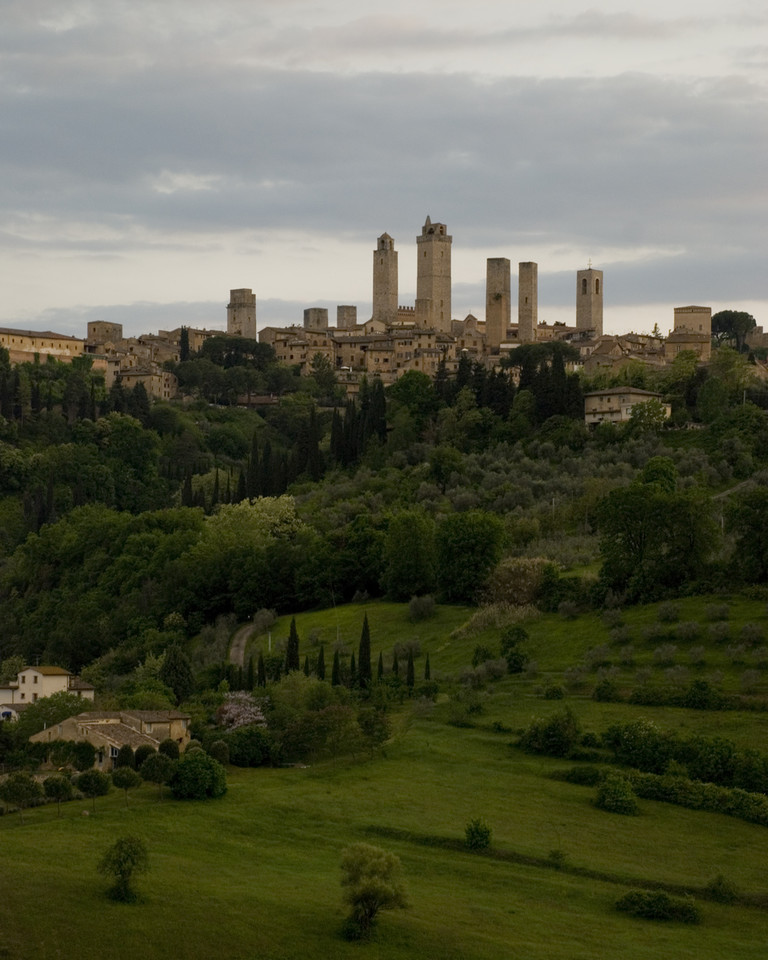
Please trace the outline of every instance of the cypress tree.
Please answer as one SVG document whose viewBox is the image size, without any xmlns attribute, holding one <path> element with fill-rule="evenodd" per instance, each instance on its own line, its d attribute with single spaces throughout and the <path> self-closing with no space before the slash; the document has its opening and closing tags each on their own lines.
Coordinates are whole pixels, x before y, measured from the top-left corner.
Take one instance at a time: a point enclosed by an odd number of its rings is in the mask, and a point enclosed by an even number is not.
<svg viewBox="0 0 768 960">
<path fill-rule="evenodd" d="M 414 684 L 414 662 L 412 649 L 409 649 L 407 665 L 406 683 L 409 691 L 412 691 Z"/>
<path fill-rule="evenodd" d="M 427 652 L 425 665 L 424 676 L 425 681 L 429 681 L 431 679 L 430 662 L 429 655 Z"/>
<path fill-rule="evenodd" d="M 331 684 L 336 687 L 340 682 L 340 662 L 338 649 L 334 653 L 332 669 Z"/>
<path fill-rule="evenodd" d="M 257 683 L 259 687 L 266 687 L 266 674 L 265 665 L 262 652 L 260 650 L 257 665 Z"/>
<path fill-rule="evenodd" d="M 361 688 L 367 688 L 370 684 L 372 678 L 371 667 L 371 658 L 370 635 L 369 625 L 366 612 L 364 618 L 358 652 L 358 669 L 359 683 Z"/>
<path fill-rule="evenodd" d="M 214 484 L 211 503 L 211 509 L 219 503 L 220 496 L 219 477 L 219 471 L 217 467 L 214 467 L 215 475 Z"/>
<path fill-rule="evenodd" d="M 350 666 L 350 674 L 349 683 L 350 687 L 355 687 L 357 680 L 357 672 L 354 651 L 351 655 Z"/>
<path fill-rule="evenodd" d="M 318 657 L 317 665 L 317 669 L 316 671 L 318 679 L 323 680 L 325 679 L 325 668 L 324 647 L 321 645 Z"/>
<path fill-rule="evenodd" d="M 180 362 L 184 362 L 188 361 L 190 357 L 189 334 L 187 327 L 182 326 L 180 331 L 179 354 L 179 358 Z"/>
<path fill-rule="evenodd" d="M 236 502 L 241 502 L 245 500 L 247 496 L 247 486 L 244 471 L 241 469 L 239 473 L 237 489 L 235 494 Z"/>
<path fill-rule="evenodd" d="M 248 661 L 246 680 L 246 688 L 248 691 L 252 691 L 254 687 L 255 682 L 253 657 L 251 656 Z"/>
<path fill-rule="evenodd" d="M 384 673 L 383 652 L 380 652 L 378 661 L 377 674 L 377 679 L 380 680 L 383 678 Z"/>
<path fill-rule="evenodd" d="M 286 673 L 300 669 L 299 650 L 299 638 L 296 626 L 295 617 L 291 620 L 288 642 L 286 650 Z"/>
<path fill-rule="evenodd" d="M 257 433 L 254 431 L 252 439 L 251 450 L 247 466 L 246 486 L 248 499 L 254 499 L 260 495 L 261 491 L 261 478 L 258 447 Z"/>
<path fill-rule="evenodd" d="M 392 673 L 395 677 L 399 677 L 399 668 L 397 652 L 395 651 L 393 655 Z"/>
<path fill-rule="evenodd" d="M 303 670 L 305 676 L 309 677 L 310 671 L 309 660 L 308 655 L 305 655 L 305 658 Z"/>
<path fill-rule="evenodd" d="M 187 473 L 184 480 L 181 496 L 181 500 L 182 506 L 191 507 L 194 505 L 194 500 L 192 484 L 191 474 Z"/>
</svg>

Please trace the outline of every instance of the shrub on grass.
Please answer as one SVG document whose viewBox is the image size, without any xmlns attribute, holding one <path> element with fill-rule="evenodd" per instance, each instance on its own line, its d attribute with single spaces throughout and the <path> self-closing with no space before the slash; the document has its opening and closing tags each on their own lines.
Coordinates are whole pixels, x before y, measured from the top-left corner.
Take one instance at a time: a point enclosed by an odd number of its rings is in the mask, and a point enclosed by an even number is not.
<svg viewBox="0 0 768 960">
<path fill-rule="evenodd" d="M 112 773 L 112 783 L 118 789 L 123 789 L 125 792 L 126 805 L 128 801 L 128 791 L 141 785 L 143 781 L 141 775 L 131 767 L 127 766 L 115 768 Z"/>
<path fill-rule="evenodd" d="M 714 710 L 720 709 L 724 706 L 725 698 L 711 683 L 703 679 L 693 681 L 680 700 L 680 704 L 685 707 L 691 709 Z"/>
<path fill-rule="evenodd" d="M 752 669 L 748 669 L 743 672 L 740 678 L 740 685 L 742 692 L 748 694 L 754 692 L 761 679 L 761 675 L 759 671 Z"/>
<path fill-rule="evenodd" d="M 228 765 L 230 761 L 230 755 L 229 748 L 225 740 L 218 739 L 220 740 L 213 741 L 208 748 L 208 752 L 211 757 L 224 766 Z"/>
<path fill-rule="evenodd" d="M 611 646 L 618 646 L 629 643 L 632 638 L 632 634 L 628 627 L 624 626 L 620 626 L 611 630 L 609 637 L 609 642 Z"/>
<path fill-rule="evenodd" d="M 702 666 L 705 662 L 705 647 L 701 645 L 698 645 L 690 648 L 688 652 L 688 656 L 691 664 L 696 667 Z"/>
<path fill-rule="evenodd" d="M 677 651 L 677 647 L 673 644 L 663 644 L 655 649 L 653 654 L 655 663 L 660 666 L 669 666 L 674 664 Z"/>
<path fill-rule="evenodd" d="M 367 938 L 380 910 L 403 908 L 407 906 L 406 891 L 401 872 L 401 862 L 397 856 L 373 845 L 358 843 L 345 849 L 341 855 L 342 885 L 345 889 L 344 898 L 352 909 L 343 929 L 344 938 L 354 940 Z"/>
<path fill-rule="evenodd" d="M 176 799 L 201 799 L 222 797 L 227 789 L 225 771 L 221 764 L 200 749 L 185 754 L 176 764 L 170 780 L 171 791 Z"/>
<path fill-rule="evenodd" d="M 611 773 L 604 777 L 598 785 L 594 803 L 597 807 L 606 811 L 623 815 L 638 815 L 638 810 L 636 794 L 628 780 L 619 775 Z"/>
<path fill-rule="evenodd" d="M 550 683 L 543 689 L 543 697 L 547 700 L 559 700 L 564 699 L 565 691 L 561 684 L 554 683 Z"/>
<path fill-rule="evenodd" d="M 613 630 L 623 626 L 623 616 L 620 609 L 612 609 L 604 611 L 602 618 L 603 625 L 607 628 Z"/>
<path fill-rule="evenodd" d="M 107 893 L 112 899 L 125 903 L 133 902 L 138 898 L 130 882 L 136 874 L 148 872 L 149 864 L 148 852 L 144 841 L 134 835 L 127 835 L 117 839 L 105 852 L 97 867 L 100 873 L 113 877 L 114 883 Z"/>
<path fill-rule="evenodd" d="M 494 659 L 494 652 L 487 646 L 483 645 L 479 645 L 474 648 L 471 662 L 473 667 L 477 667 L 486 661 Z"/>
<path fill-rule="evenodd" d="M 155 752 L 144 761 L 139 772 L 141 776 L 145 781 L 158 784 L 158 790 L 159 798 L 162 799 L 162 789 L 163 785 L 168 783 L 173 773 L 176 761 L 171 760 L 167 755 Z"/>
<path fill-rule="evenodd" d="M 705 612 L 706 617 L 710 622 L 726 621 L 729 619 L 730 611 L 728 604 L 711 604 L 706 607 Z"/>
<path fill-rule="evenodd" d="M 23 810 L 43 795 L 43 789 L 40 785 L 31 775 L 21 772 L 14 772 L 8 778 L 0 783 L 0 798 L 3 802 L 17 807 L 20 815 L 20 819 L 23 824 Z"/>
<path fill-rule="evenodd" d="M 435 615 L 435 603 L 434 598 L 430 595 L 423 596 L 415 596 L 410 600 L 409 607 L 409 619 L 413 622 L 420 622 L 429 619 Z"/>
<path fill-rule="evenodd" d="M 707 632 L 710 641 L 714 643 L 721 644 L 727 643 L 730 638 L 730 625 L 726 622 L 717 622 L 710 625 Z"/>
<path fill-rule="evenodd" d="M 686 621 L 677 625 L 676 632 L 676 638 L 680 641 L 686 643 L 692 643 L 700 637 L 701 633 L 701 625 L 695 621 Z"/>
<path fill-rule="evenodd" d="M 752 646 L 763 643 L 765 638 L 763 629 L 761 625 L 757 623 L 745 623 L 740 632 L 740 639 L 748 646 Z"/>
<path fill-rule="evenodd" d="M 735 902 L 739 899 L 739 894 L 738 890 L 733 883 L 725 878 L 722 874 L 719 874 L 706 885 L 705 890 L 710 899 L 720 903 L 731 904 Z"/>
<path fill-rule="evenodd" d="M 610 665 L 611 661 L 611 652 L 608 644 L 603 644 L 592 648 L 585 653 L 585 660 L 588 667 L 593 670 L 597 669 L 598 667 Z"/>
<path fill-rule="evenodd" d="M 510 674 L 519 674 L 524 671 L 528 661 L 524 654 L 520 651 L 515 649 L 510 649 L 505 655 L 507 665 L 507 669 Z"/>
<path fill-rule="evenodd" d="M 129 744 L 124 744 L 119 750 L 113 765 L 115 769 L 125 767 L 133 769 L 135 768 L 135 755 L 133 749 Z"/>
<path fill-rule="evenodd" d="M 634 659 L 635 649 L 632 644 L 627 644 L 620 649 L 619 656 L 620 663 L 624 666 L 630 667 L 634 665 Z"/>
<path fill-rule="evenodd" d="M 621 700 L 621 696 L 617 684 L 611 679 L 604 677 L 595 687 L 592 694 L 592 699 L 599 702 L 616 702 Z"/>
<path fill-rule="evenodd" d="M 60 809 L 62 801 L 67 801 L 72 799 L 74 791 L 73 785 L 68 777 L 61 775 L 54 775 L 45 779 L 43 783 L 44 792 L 46 797 L 57 802 L 57 814 L 59 817 L 61 813 Z"/>
<path fill-rule="evenodd" d="M 691 899 L 674 897 L 662 891 L 632 891 L 615 902 L 616 909 L 639 918 L 663 921 L 674 921 L 692 924 L 698 924 L 701 919 L 700 910 Z"/>
<path fill-rule="evenodd" d="M 500 644 L 501 654 L 506 655 L 512 650 L 522 643 L 528 640 L 529 636 L 526 630 L 519 624 L 512 624 L 501 631 Z"/>
<path fill-rule="evenodd" d="M 489 825 L 481 818 L 474 818 L 467 823 L 465 827 L 465 843 L 468 848 L 475 851 L 487 849 L 490 845 L 492 837 L 492 831 Z"/>
<path fill-rule="evenodd" d="M 520 747 L 529 752 L 562 757 L 567 757 L 579 743 L 581 732 L 580 725 L 576 716 L 569 707 L 554 714 L 548 718 L 534 718 L 529 726 L 524 732 L 519 743 Z"/>
<path fill-rule="evenodd" d="M 672 602 L 665 602 L 658 605 L 657 618 L 659 622 L 666 623 L 675 623 L 679 621 L 680 615 L 680 608 L 679 604 Z"/>
</svg>

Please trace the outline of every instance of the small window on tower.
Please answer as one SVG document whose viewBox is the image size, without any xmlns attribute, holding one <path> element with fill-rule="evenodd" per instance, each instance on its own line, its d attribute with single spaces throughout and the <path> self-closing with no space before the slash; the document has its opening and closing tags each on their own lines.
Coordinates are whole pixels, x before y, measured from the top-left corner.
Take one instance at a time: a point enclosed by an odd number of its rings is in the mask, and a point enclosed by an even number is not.
<svg viewBox="0 0 768 960">
<path fill-rule="evenodd" d="M 583 277 L 581 287 L 582 285 L 582 295 L 586 295 L 587 293 L 587 281 L 585 277 L 584 279 Z"/>
<path fill-rule="evenodd" d="M 598 294 L 600 293 L 600 281 L 598 277 L 595 282 L 595 293 Z"/>
</svg>

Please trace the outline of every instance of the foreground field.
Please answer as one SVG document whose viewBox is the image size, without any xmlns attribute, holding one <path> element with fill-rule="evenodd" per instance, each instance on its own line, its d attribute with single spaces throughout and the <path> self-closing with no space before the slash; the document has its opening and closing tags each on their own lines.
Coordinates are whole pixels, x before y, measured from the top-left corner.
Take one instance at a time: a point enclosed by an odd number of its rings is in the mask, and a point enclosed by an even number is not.
<svg viewBox="0 0 768 960">
<path fill-rule="evenodd" d="M 746 892 L 768 894 L 765 870 L 766 830 L 724 817 L 643 802 L 640 818 L 625 818 L 602 813 L 590 804 L 589 790 L 547 779 L 558 762 L 529 758 L 509 748 L 506 738 L 488 729 L 456 730 L 436 720 L 409 721 L 403 714 L 397 736 L 383 756 L 358 764 L 295 769 L 230 770 L 230 787 L 225 799 L 204 803 L 158 802 L 155 789 L 145 785 L 128 802 L 115 793 L 97 802 L 96 816 L 82 816 L 89 804 L 71 803 L 58 821 L 54 806 L 28 811 L 24 825 L 12 814 L 0 820 L 4 880 L 0 914 L 0 956 L 23 960 L 76 957 L 85 960 L 174 957 L 183 960 L 218 957 L 271 959 L 308 957 L 453 958 L 649 958 L 763 958 L 768 920 L 763 910 L 704 902 L 702 926 L 663 925 L 627 919 L 613 910 L 613 902 L 635 882 L 650 881 L 700 888 L 721 872 Z M 342 847 L 359 839 L 381 844 L 401 856 L 410 891 L 410 909 L 381 916 L 377 938 L 369 944 L 348 944 L 337 936 L 344 914 L 340 896 L 339 863 Z M 144 901 L 130 907 L 109 902 L 95 865 L 107 843 L 126 831 L 143 836 L 151 852 L 152 870 L 140 883 Z M 526 865 L 374 835 L 370 828 L 391 828 L 460 839 L 467 819 L 482 815 L 494 829 L 494 849 L 546 858 L 551 849 L 561 849 L 567 858 L 565 870 Z M 582 866 L 607 873 L 617 882 L 597 882 L 568 871 Z"/>
</svg>

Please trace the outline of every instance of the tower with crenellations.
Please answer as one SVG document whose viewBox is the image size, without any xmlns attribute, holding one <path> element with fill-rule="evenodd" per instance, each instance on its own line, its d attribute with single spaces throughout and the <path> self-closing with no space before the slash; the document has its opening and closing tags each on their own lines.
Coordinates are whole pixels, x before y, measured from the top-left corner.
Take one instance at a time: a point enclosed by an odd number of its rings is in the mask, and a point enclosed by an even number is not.
<svg viewBox="0 0 768 960">
<path fill-rule="evenodd" d="M 397 322 L 398 308 L 398 254 L 394 247 L 394 239 L 386 232 L 378 238 L 377 248 L 373 253 L 373 305 L 372 318 L 387 324 L 391 324 Z"/>
<path fill-rule="evenodd" d="M 441 223 L 432 223 L 428 215 L 421 234 L 417 239 L 417 278 L 416 317 L 418 325 L 435 328 L 440 331 L 450 333 L 451 329 L 451 251 L 452 237 L 448 235 L 446 225 Z"/>
<path fill-rule="evenodd" d="M 227 308 L 227 334 L 233 336 L 239 336 L 253 339 L 257 339 L 256 302 L 256 296 L 249 287 L 230 290 L 230 301 Z"/>
</svg>

